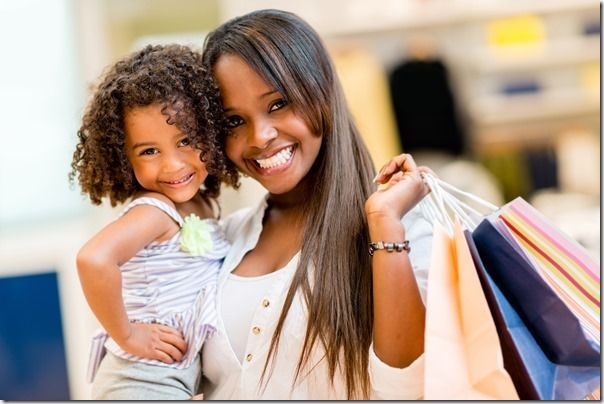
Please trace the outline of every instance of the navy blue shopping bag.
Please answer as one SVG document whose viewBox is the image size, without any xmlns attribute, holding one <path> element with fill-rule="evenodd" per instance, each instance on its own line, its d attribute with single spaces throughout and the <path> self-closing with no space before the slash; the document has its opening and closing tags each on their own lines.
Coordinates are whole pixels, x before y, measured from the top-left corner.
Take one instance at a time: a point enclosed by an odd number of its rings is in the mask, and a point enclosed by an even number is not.
<svg viewBox="0 0 604 404">
<path fill-rule="evenodd" d="M 473 239 L 485 268 L 525 323 L 549 359 L 554 363 L 572 366 L 600 366 L 600 346 L 587 336 L 577 318 L 560 298 L 546 283 L 533 265 L 519 251 L 519 246 L 505 237 L 493 223 L 486 217 L 473 232 Z"/>
<path fill-rule="evenodd" d="M 579 335 L 578 350 L 576 344 L 569 350 L 573 352 L 580 352 L 579 359 L 571 357 L 569 361 L 586 363 L 586 365 L 570 365 L 551 359 L 551 353 L 547 355 L 540 340 L 535 337 L 534 330 L 545 333 L 548 340 L 548 327 L 560 328 L 565 326 L 562 322 L 567 316 L 545 315 L 548 319 L 547 324 L 528 324 L 526 318 L 533 321 L 540 316 L 529 312 L 542 309 L 542 303 L 557 307 L 556 298 L 549 295 L 541 296 L 543 290 L 549 290 L 548 284 L 539 284 L 542 279 L 534 277 L 534 270 L 526 260 L 508 240 L 499 233 L 492 223 L 485 219 L 472 234 L 466 231 L 466 238 L 486 297 L 498 331 L 504 358 L 504 365 L 511 377 L 521 399 L 574 400 L 584 398 L 600 386 L 600 364 L 592 361 L 593 355 L 599 359 L 599 347 L 591 341 L 585 341 L 584 334 Z M 577 337 L 571 326 L 571 332 L 555 336 L 556 347 L 565 347 L 564 343 L 569 335 Z M 529 311 L 527 318 L 522 316 L 521 312 L 512 304 L 512 297 L 521 310 Z M 569 358 L 562 355 L 565 363 Z"/>
</svg>

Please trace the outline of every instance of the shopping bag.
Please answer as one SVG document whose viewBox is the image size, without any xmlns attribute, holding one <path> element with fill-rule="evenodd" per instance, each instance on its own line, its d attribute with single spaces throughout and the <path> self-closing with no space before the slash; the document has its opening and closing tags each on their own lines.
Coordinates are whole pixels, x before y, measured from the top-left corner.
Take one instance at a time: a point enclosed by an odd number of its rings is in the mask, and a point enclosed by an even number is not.
<svg viewBox="0 0 604 404">
<path fill-rule="evenodd" d="M 466 230 L 465 235 L 472 257 L 478 275 L 497 329 L 501 344 L 505 367 L 512 379 L 521 400 L 576 400 L 587 396 L 600 386 L 600 367 L 583 367 L 559 365 L 549 360 L 525 324 L 485 269 L 470 232 Z"/>
<path fill-rule="evenodd" d="M 425 348 L 425 385 L 424 398 L 428 400 L 443 399 L 518 399 L 514 385 L 509 375 L 504 368 L 499 338 L 477 275 L 468 246 L 459 223 L 456 223 L 452 237 L 437 223 L 434 228 L 433 245 L 428 282 L 426 313 Z"/>
<path fill-rule="evenodd" d="M 599 343 L 586 333 L 578 319 L 565 303 L 545 281 L 533 263 L 519 251 L 521 247 L 513 240 L 505 236 L 505 230 L 497 225 L 497 216 L 484 219 L 473 232 L 473 239 L 485 268 L 491 277 L 522 319 L 551 362 L 562 365 L 600 367 L 600 350 Z"/>
<path fill-rule="evenodd" d="M 517 242 L 534 261 L 534 266 L 547 284 L 561 299 L 569 309 L 577 318 L 585 331 L 595 340 L 599 340 L 600 328 L 600 280 L 599 267 L 579 244 L 565 235 L 549 223 L 542 214 L 521 198 L 517 198 L 500 209 L 498 217 Z"/>
</svg>

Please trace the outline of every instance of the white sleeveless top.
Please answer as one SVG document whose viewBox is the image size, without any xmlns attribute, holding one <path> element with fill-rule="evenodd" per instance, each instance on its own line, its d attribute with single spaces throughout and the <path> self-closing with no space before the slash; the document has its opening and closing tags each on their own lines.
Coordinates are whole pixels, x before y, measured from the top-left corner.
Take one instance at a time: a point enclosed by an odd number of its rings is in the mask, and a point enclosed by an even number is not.
<svg viewBox="0 0 604 404">
<path fill-rule="evenodd" d="M 108 335 L 103 329 L 99 330 L 93 339 L 87 378 L 92 382 L 107 349 L 117 356 L 129 360 L 161 366 L 177 368 L 186 368 L 191 364 L 200 350 L 205 339 L 215 332 L 217 319 L 216 306 L 216 289 L 217 275 L 230 246 L 221 228 L 215 219 L 203 219 L 210 227 L 213 248 L 201 256 L 194 256 L 181 250 L 180 243 L 181 232 L 179 231 L 169 240 L 151 242 L 120 267 L 122 278 L 122 292 L 124 304 L 130 322 L 151 323 L 160 323 L 181 331 L 188 345 L 188 349 L 181 361 L 169 364 L 157 360 L 142 358 L 125 352 Z M 145 197 L 136 199 L 126 206 L 122 215 L 137 205 L 149 205 L 157 207 L 167 214 L 181 227 L 184 222 L 179 213 L 169 205 L 155 198 Z"/>
</svg>

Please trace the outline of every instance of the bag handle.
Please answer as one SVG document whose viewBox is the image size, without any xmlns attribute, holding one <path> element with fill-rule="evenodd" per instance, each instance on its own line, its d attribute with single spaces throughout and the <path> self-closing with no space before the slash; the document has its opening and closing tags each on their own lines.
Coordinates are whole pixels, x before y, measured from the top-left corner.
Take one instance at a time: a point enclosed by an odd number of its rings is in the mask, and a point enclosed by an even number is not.
<svg viewBox="0 0 604 404">
<path fill-rule="evenodd" d="M 497 211 L 499 208 L 498 206 L 487 201 L 475 195 L 465 191 L 459 189 L 450 184 L 449 184 L 442 180 L 429 174 L 427 175 L 431 177 L 435 180 L 438 185 L 447 190 L 451 193 L 457 194 L 468 198 L 472 200 L 490 211 L 490 213 Z M 458 199 L 457 199 L 459 202 L 464 203 Z"/>
<path fill-rule="evenodd" d="M 420 208 L 424 216 L 428 220 L 433 224 L 438 223 L 444 227 L 449 234 L 453 234 L 454 225 L 455 221 L 459 221 L 466 228 L 473 230 L 477 227 L 481 218 L 499 209 L 496 205 L 486 201 L 479 197 L 470 193 L 461 190 L 445 182 L 430 174 L 423 174 L 424 181 L 431 191 L 421 203 Z M 486 214 L 481 212 L 459 198 L 459 194 L 469 199 L 484 210 L 489 211 Z"/>
</svg>

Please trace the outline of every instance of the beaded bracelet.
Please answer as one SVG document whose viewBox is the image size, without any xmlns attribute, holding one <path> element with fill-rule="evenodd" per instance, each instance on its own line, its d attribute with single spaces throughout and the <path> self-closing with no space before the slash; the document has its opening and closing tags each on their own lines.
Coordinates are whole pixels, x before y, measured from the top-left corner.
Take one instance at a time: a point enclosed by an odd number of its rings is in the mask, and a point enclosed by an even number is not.
<svg viewBox="0 0 604 404">
<path fill-rule="evenodd" d="M 389 252 L 398 251 L 396 252 L 406 251 L 407 253 L 411 251 L 410 250 L 409 242 L 410 241 L 406 240 L 402 242 L 387 242 L 383 241 L 371 242 L 369 244 L 369 256 L 373 256 L 375 251 L 380 250 L 385 250 Z"/>
</svg>

